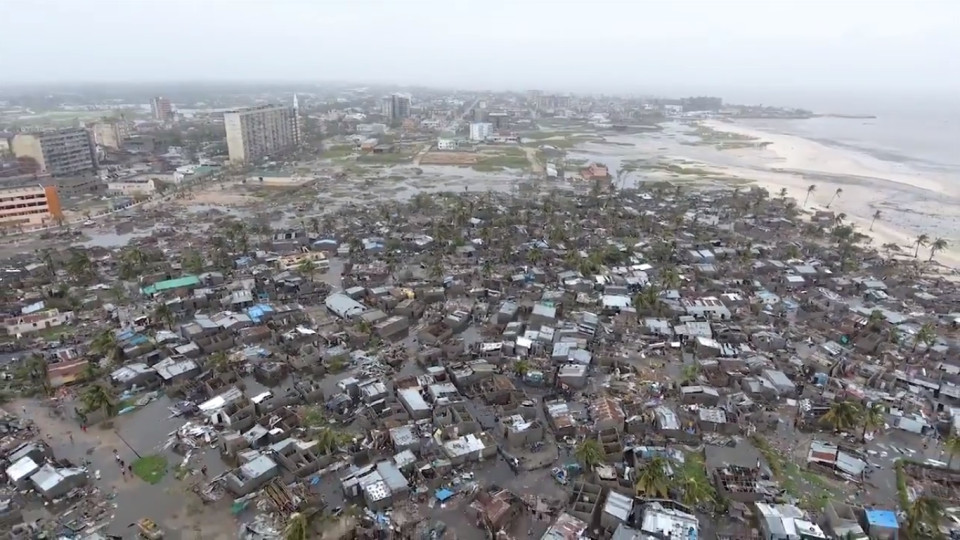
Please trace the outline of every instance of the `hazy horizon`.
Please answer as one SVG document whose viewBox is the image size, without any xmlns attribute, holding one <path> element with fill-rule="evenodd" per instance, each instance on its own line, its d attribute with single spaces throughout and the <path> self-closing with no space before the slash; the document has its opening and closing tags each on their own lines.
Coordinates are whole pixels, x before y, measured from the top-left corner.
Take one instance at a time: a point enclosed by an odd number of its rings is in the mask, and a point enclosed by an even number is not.
<svg viewBox="0 0 960 540">
<path fill-rule="evenodd" d="M 496 90 L 535 88 L 554 91 L 626 93 L 722 93 L 725 88 L 763 95 L 775 91 L 855 92 L 869 89 L 886 95 L 947 94 L 960 88 L 960 36 L 952 31 L 952 21 L 960 20 L 960 2 L 891 0 L 867 5 L 849 0 L 824 3 L 794 0 L 738 1 L 714 4 L 691 0 L 637 2 L 547 3 L 539 0 L 443 2 L 431 0 L 404 3 L 368 0 L 317 2 L 282 0 L 261 4 L 215 0 L 137 0 L 53 0 L 17 4 L 17 9 L 5 9 L 5 38 L 14 54 L 0 54 L 0 84 L 18 84 L 274 81 L 355 81 L 360 84 L 392 84 Z"/>
</svg>

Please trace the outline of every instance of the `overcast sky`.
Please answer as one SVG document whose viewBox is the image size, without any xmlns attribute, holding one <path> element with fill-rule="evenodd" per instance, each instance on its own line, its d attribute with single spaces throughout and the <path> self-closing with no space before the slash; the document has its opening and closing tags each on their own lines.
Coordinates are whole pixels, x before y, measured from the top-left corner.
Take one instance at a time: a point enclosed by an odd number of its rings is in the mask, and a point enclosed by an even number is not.
<svg viewBox="0 0 960 540">
<path fill-rule="evenodd" d="M 960 0 L 509 0 L 458 1 L 451 0 L 0 0 L 0 26 L 4 44 L 0 52 L 0 83 L 106 81 L 263 80 L 348 81 L 451 86 L 482 89 L 533 88 L 579 91 L 671 92 L 733 88 L 750 90 L 817 89 L 857 89 L 875 87 L 901 92 L 960 88 Z"/>
</svg>

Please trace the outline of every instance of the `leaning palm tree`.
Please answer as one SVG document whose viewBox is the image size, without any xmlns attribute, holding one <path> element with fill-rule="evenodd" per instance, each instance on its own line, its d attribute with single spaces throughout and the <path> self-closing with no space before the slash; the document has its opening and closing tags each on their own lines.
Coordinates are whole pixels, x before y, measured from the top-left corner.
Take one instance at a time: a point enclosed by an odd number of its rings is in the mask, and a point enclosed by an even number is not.
<svg viewBox="0 0 960 540">
<path fill-rule="evenodd" d="M 322 427 L 317 434 L 316 438 L 318 449 L 321 453 L 326 455 L 335 453 L 350 442 L 352 439 L 349 435 L 330 427 Z"/>
<path fill-rule="evenodd" d="M 842 188 L 837 188 L 834 193 L 830 200 L 826 206 L 826 208 L 830 208 L 831 205 L 834 200 L 842 194 L 843 190 Z"/>
<path fill-rule="evenodd" d="M 863 430 L 861 439 L 866 442 L 866 435 L 867 431 L 879 428 L 883 426 L 885 422 L 885 418 L 886 410 L 881 403 L 874 403 L 867 407 L 863 410 L 862 417 Z"/>
<path fill-rule="evenodd" d="M 949 453 L 948 469 L 952 467 L 952 463 L 953 459 L 956 455 L 960 455 L 960 436 L 954 434 L 947 438 L 944 444 L 944 449 Z"/>
<path fill-rule="evenodd" d="M 915 500 L 906 511 L 906 527 L 908 534 L 908 538 L 914 539 L 925 538 L 936 538 L 941 537 L 939 530 L 940 523 L 944 516 L 944 509 L 939 499 L 929 495 L 922 495 Z"/>
<path fill-rule="evenodd" d="M 697 475 L 685 473 L 682 470 L 674 485 L 681 491 L 681 499 L 684 504 L 693 507 L 716 500 L 716 494 L 712 486 L 703 475 Z"/>
<path fill-rule="evenodd" d="M 948 247 L 948 242 L 943 238 L 937 237 L 930 245 L 930 255 L 928 261 L 933 261 L 934 257 L 937 252 L 942 251 Z"/>
<path fill-rule="evenodd" d="M 834 217 L 835 227 L 839 227 L 843 226 L 844 221 L 846 220 L 847 216 L 846 214 L 841 212 Z"/>
<path fill-rule="evenodd" d="M 514 364 L 513 369 L 516 374 L 521 377 L 525 376 L 530 370 L 530 366 L 529 362 L 525 359 L 518 359 Z"/>
<path fill-rule="evenodd" d="M 921 234 L 916 237 L 915 242 L 915 248 L 916 246 L 914 258 L 918 258 L 919 250 L 922 246 L 928 245 L 930 238 L 927 234 Z"/>
<path fill-rule="evenodd" d="M 932 346 L 936 342 L 937 336 L 937 331 L 933 324 L 928 322 L 923 324 L 914 337 L 914 342 L 912 350 L 915 352 L 919 344 L 922 343 L 928 347 Z"/>
<path fill-rule="evenodd" d="M 587 438 L 576 447 L 575 454 L 576 459 L 586 468 L 592 469 L 603 461 L 605 453 L 602 446 L 598 440 L 593 438 Z"/>
<path fill-rule="evenodd" d="M 160 302 L 154 310 L 152 318 L 155 323 L 161 323 L 168 329 L 172 326 L 174 319 L 173 313 L 169 306 L 164 302 Z"/>
<path fill-rule="evenodd" d="M 806 208 L 805 207 L 810 196 L 816 189 L 816 185 L 815 184 L 811 184 L 807 189 L 805 198 L 802 207 Z"/>
<path fill-rule="evenodd" d="M 869 231 L 872 231 L 875 221 L 880 218 L 882 214 L 880 210 L 876 210 L 872 216 L 871 225 L 870 223 Z"/>
<path fill-rule="evenodd" d="M 116 413 L 116 403 L 112 392 L 105 386 L 101 384 L 94 384 L 86 389 L 81 398 L 86 413 L 102 410 L 108 418 Z"/>
<path fill-rule="evenodd" d="M 850 401 L 842 401 L 833 403 L 828 411 L 821 417 L 821 421 L 829 425 L 837 432 L 847 431 L 854 428 L 859 424 L 861 416 L 861 410 L 858 404 Z"/>
<path fill-rule="evenodd" d="M 675 268 L 670 267 L 663 270 L 660 276 L 660 281 L 663 287 L 668 290 L 676 289 L 680 286 L 681 280 L 679 274 Z"/>
<path fill-rule="evenodd" d="M 115 333 L 112 329 L 106 329 L 98 334 L 91 343 L 90 347 L 90 351 L 97 355 L 103 356 L 111 364 L 116 364 L 122 357 L 123 353 Z"/>
<path fill-rule="evenodd" d="M 788 195 L 788 192 L 787 188 L 781 188 L 779 192 L 779 196 L 781 200 L 781 202 L 785 201 Z"/>
<path fill-rule="evenodd" d="M 669 494 L 670 480 L 668 474 L 668 465 L 666 459 L 660 456 L 655 456 L 647 462 L 637 475 L 635 487 L 637 494 L 649 498 L 668 498 Z"/>
</svg>

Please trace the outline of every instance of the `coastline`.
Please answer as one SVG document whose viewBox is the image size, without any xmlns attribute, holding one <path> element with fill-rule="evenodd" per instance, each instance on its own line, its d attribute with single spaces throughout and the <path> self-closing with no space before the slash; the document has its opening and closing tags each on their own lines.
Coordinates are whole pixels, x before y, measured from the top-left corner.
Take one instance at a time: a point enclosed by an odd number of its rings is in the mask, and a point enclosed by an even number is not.
<svg viewBox="0 0 960 540">
<path fill-rule="evenodd" d="M 908 254 L 913 255 L 916 237 L 923 232 L 932 238 L 943 237 L 950 243 L 949 248 L 936 254 L 935 261 L 953 268 L 960 268 L 960 234 L 956 225 L 960 218 L 960 190 L 944 175 L 918 172 L 902 164 L 887 162 L 859 152 L 834 147 L 800 137 L 766 131 L 742 124 L 705 120 L 702 124 L 715 130 L 751 137 L 766 143 L 763 148 L 752 148 L 723 151 L 726 155 L 735 157 L 738 166 L 715 167 L 732 176 L 749 180 L 776 196 L 783 189 L 802 206 L 809 186 L 813 183 L 817 188 L 810 196 L 805 210 L 824 209 L 830 204 L 829 209 L 847 215 L 847 221 L 855 224 L 865 234 L 872 236 L 876 247 L 886 243 L 897 243 Z M 926 260 L 930 249 L 921 247 L 919 259 Z M 882 213 L 870 229 L 873 213 L 878 210 Z M 839 196 L 833 197 L 838 188 L 843 190 Z"/>
</svg>

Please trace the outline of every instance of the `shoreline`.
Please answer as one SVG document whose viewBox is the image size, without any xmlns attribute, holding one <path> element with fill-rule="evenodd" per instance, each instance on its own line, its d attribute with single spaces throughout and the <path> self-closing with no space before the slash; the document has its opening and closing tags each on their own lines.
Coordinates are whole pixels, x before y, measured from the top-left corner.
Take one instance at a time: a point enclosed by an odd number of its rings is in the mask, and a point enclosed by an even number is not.
<svg viewBox="0 0 960 540">
<path fill-rule="evenodd" d="M 726 174 L 742 178 L 768 190 L 771 196 L 777 196 L 782 188 L 802 207 L 809 185 L 817 185 L 810 195 L 806 210 L 827 209 L 847 215 L 847 221 L 856 225 L 861 232 L 874 238 L 874 248 L 886 243 L 896 243 L 912 258 L 916 236 L 925 233 L 931 238 L 944 237 L 950 244 L 947 249 L 937 254 L 934 260 L 945 266 L 960 270 L 960 243 L 955 224 L 960 213 L 955 201 L 960 199 L 960 190 L 948 183 L 947 179 L 910 170 L 901 164 L 886 162 L 865 154 L 833 147 L 801 137 L 771 132 L 740 124 L 707 120 L 702 124 L 715 130 L 751 137 L 767 144 L 761 149 L 739 149 L 724 152 L 737 158 L 738 166 L 705 166 L 723 169 Z M 926 260 L 930 249 L 922 246 L 917 260 Z M 882 214 L 869 231 L 873 215 L 878 209 Z M 843 192 L 834 198 L 837 189 Z"/>
</svg>

